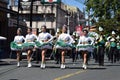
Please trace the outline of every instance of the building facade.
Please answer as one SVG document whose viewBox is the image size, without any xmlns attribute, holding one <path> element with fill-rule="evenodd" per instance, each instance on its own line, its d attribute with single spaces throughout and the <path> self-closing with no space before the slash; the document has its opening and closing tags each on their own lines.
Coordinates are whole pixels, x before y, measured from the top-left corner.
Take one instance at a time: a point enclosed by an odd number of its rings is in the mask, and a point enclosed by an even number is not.
<svg viewBox="0 0 120 80">
<path fill-rule="evenodd" d="M 3 36 L 7 38 L 7 40 L 0 40 L 0 59 L 3 58 L 8 58 L 11 50 L 10 49 L 10 42 L 13 41 L 15 34 L 16 36 L 16 31 L 18 27 L 17 24 L 17 12 L 10 9 L 8 9 L 9 1 L 10 0 L 0 0 L 0 36 Z M 23 26 L 25 26 L 25 23 L 21 22 L 20 21 L 21 27 L 23 30 L 23 32 L 27 32 L 24 30 L 27 29 Z"/>
<path fill-rule="evenodd" d="M 28 2 L 24 2 L 22 1 L 20 2 L 21 6 L 19 7 L 23 8 L 19 11 L 21 18 L 20 16 L 20 20 L 21 20 L 25 21 L 28 27 L 37 28 L 39 29 L 39 33 L 42 25 L 46 25 L 48 30 L 51 34 L 55 34 L 55 33 L 57 29 L 62 27 L 65 23 L 69 28 L 70 32 L 74 32 L 71 30 L 74 30 L 76 25 L 78 24 L 77 15 L 78 12 L 72 11 L 74 9 L 71 9 L 72 14 L 69 15 L 68 12 L 69 12 L 69 8 L 66 8 L 66 5 L 61 2 L 60 4 L 41 4 L 41 1 L 39 0 L 34 0 L 32 10 L 32 26 L 30 26 L 30 21 L 31 13 L 30 15 L 31 11 L 30 13 L 31 5 L 31 0 L 26 1 Z M 18 0 L 11 0 L 11 4 L 12 10 L 17 11 L 18 11 L 18 4 L 15 2 Z M 68 17 L 65 16 L 69 16 L 69 20 Z M 78 9 L 77 7 L 76 9 Z"/>
</svg>

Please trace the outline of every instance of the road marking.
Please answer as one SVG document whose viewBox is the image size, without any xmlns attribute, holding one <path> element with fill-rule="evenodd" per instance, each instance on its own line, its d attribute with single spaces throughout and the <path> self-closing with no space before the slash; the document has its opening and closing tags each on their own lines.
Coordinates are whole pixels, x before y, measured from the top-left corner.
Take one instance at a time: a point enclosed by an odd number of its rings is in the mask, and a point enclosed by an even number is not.
<svg viewBox="0 0 120 80">
<path fill-rule="evenodd" d="M 65 75 L 54 79 L 55 80 L 60 80 L 68 78 L 76 75 L 87 71 L 85 70 L 80 71 L 82 70 L 79 71 Z"/>
</svg>

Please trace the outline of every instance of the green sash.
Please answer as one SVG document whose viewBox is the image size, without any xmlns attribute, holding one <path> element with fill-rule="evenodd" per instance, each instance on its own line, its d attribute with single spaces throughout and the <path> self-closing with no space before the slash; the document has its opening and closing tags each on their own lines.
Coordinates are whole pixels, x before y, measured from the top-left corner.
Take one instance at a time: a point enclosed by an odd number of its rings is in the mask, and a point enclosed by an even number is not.
<svg viewBox="0 0 120 80">
<path fill-rule="evenodd" d="M 111 42 L 110 45 L 112 47 L 116 47 L 116 43 L 115 42 Z"/>
<path fill-rule="evenodd" d="M 98 46 L 104 46 L 105 45 L 105 41 L 104 40 L 100 40 L 102 41 L 98 42 Z"/>
</svg>

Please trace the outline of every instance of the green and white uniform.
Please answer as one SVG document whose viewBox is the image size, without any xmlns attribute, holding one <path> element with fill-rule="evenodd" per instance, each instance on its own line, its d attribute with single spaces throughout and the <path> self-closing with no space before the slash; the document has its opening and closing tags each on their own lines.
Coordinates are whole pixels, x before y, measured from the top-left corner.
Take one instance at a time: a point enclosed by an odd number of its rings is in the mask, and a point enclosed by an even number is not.
<svg viewBox="0 0 120 80">
<path fill-rule="evenodd" d="M 17 51 L 18 50 L 22 50 L 23 47 L 22 44 L 23 46 L 24 36 L 20 35 L 18 35 L 14 37 L 14 41 L 10 43 L 11 50 Z"/>
<path fill-rule="evenodd" d="M 53 46 L 51 41 L 52 41 L 53 36 L 50 34 L 46 32 L 43 32 L 39 34 L 37 39 L 36 44 L 37 48 L 42 49 L 46 49 L 44 48 L 48 49 L 52 49 L 52 45 Z"/>
<path fill-rule="evenodd" d="M 56 46 L 54 46 L 58 49 L 72 49 L 73 45 L 72 47 L 72 43 L 74 43 L 75 42 L 72 37 L 68 34 L 67 33 L 63 33 L 61 34 L 60 34 L 56 43 Z"/>
<path fill-rule="evenodd" d="M 23 44 L 23 49 L 26 49 L 24 50 L 29 49 L 33 49 L 35 46 L 35 41 L 37 38 L 38 37 L 34 34 L 30 33 L 31 34 L 27 34 L 25 38 L 25 42 Z"/>
</svg>

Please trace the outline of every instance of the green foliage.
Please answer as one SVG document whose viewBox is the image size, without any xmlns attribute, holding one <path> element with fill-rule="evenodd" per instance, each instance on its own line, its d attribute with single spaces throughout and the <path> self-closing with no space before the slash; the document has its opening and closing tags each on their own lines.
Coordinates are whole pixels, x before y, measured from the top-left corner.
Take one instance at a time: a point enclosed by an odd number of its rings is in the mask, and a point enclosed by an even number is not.
<svg viewBox="0 0 120 80">
<path fill-rule="evenodd" d="M 99 27 L 99 26 L 103 26 L 103 27 L 105 31 L 105 33 L 111 32 L 113 30 L 117 30 L 120 34 L 119 30 L 120 32 L 120 0 L 86 0 L 85 5 L 87 6 L 86 11 L 90 13 L 90 16 L 96 18 L 97 20 L 95 24 L 96 25 Z"/>
</svg>

